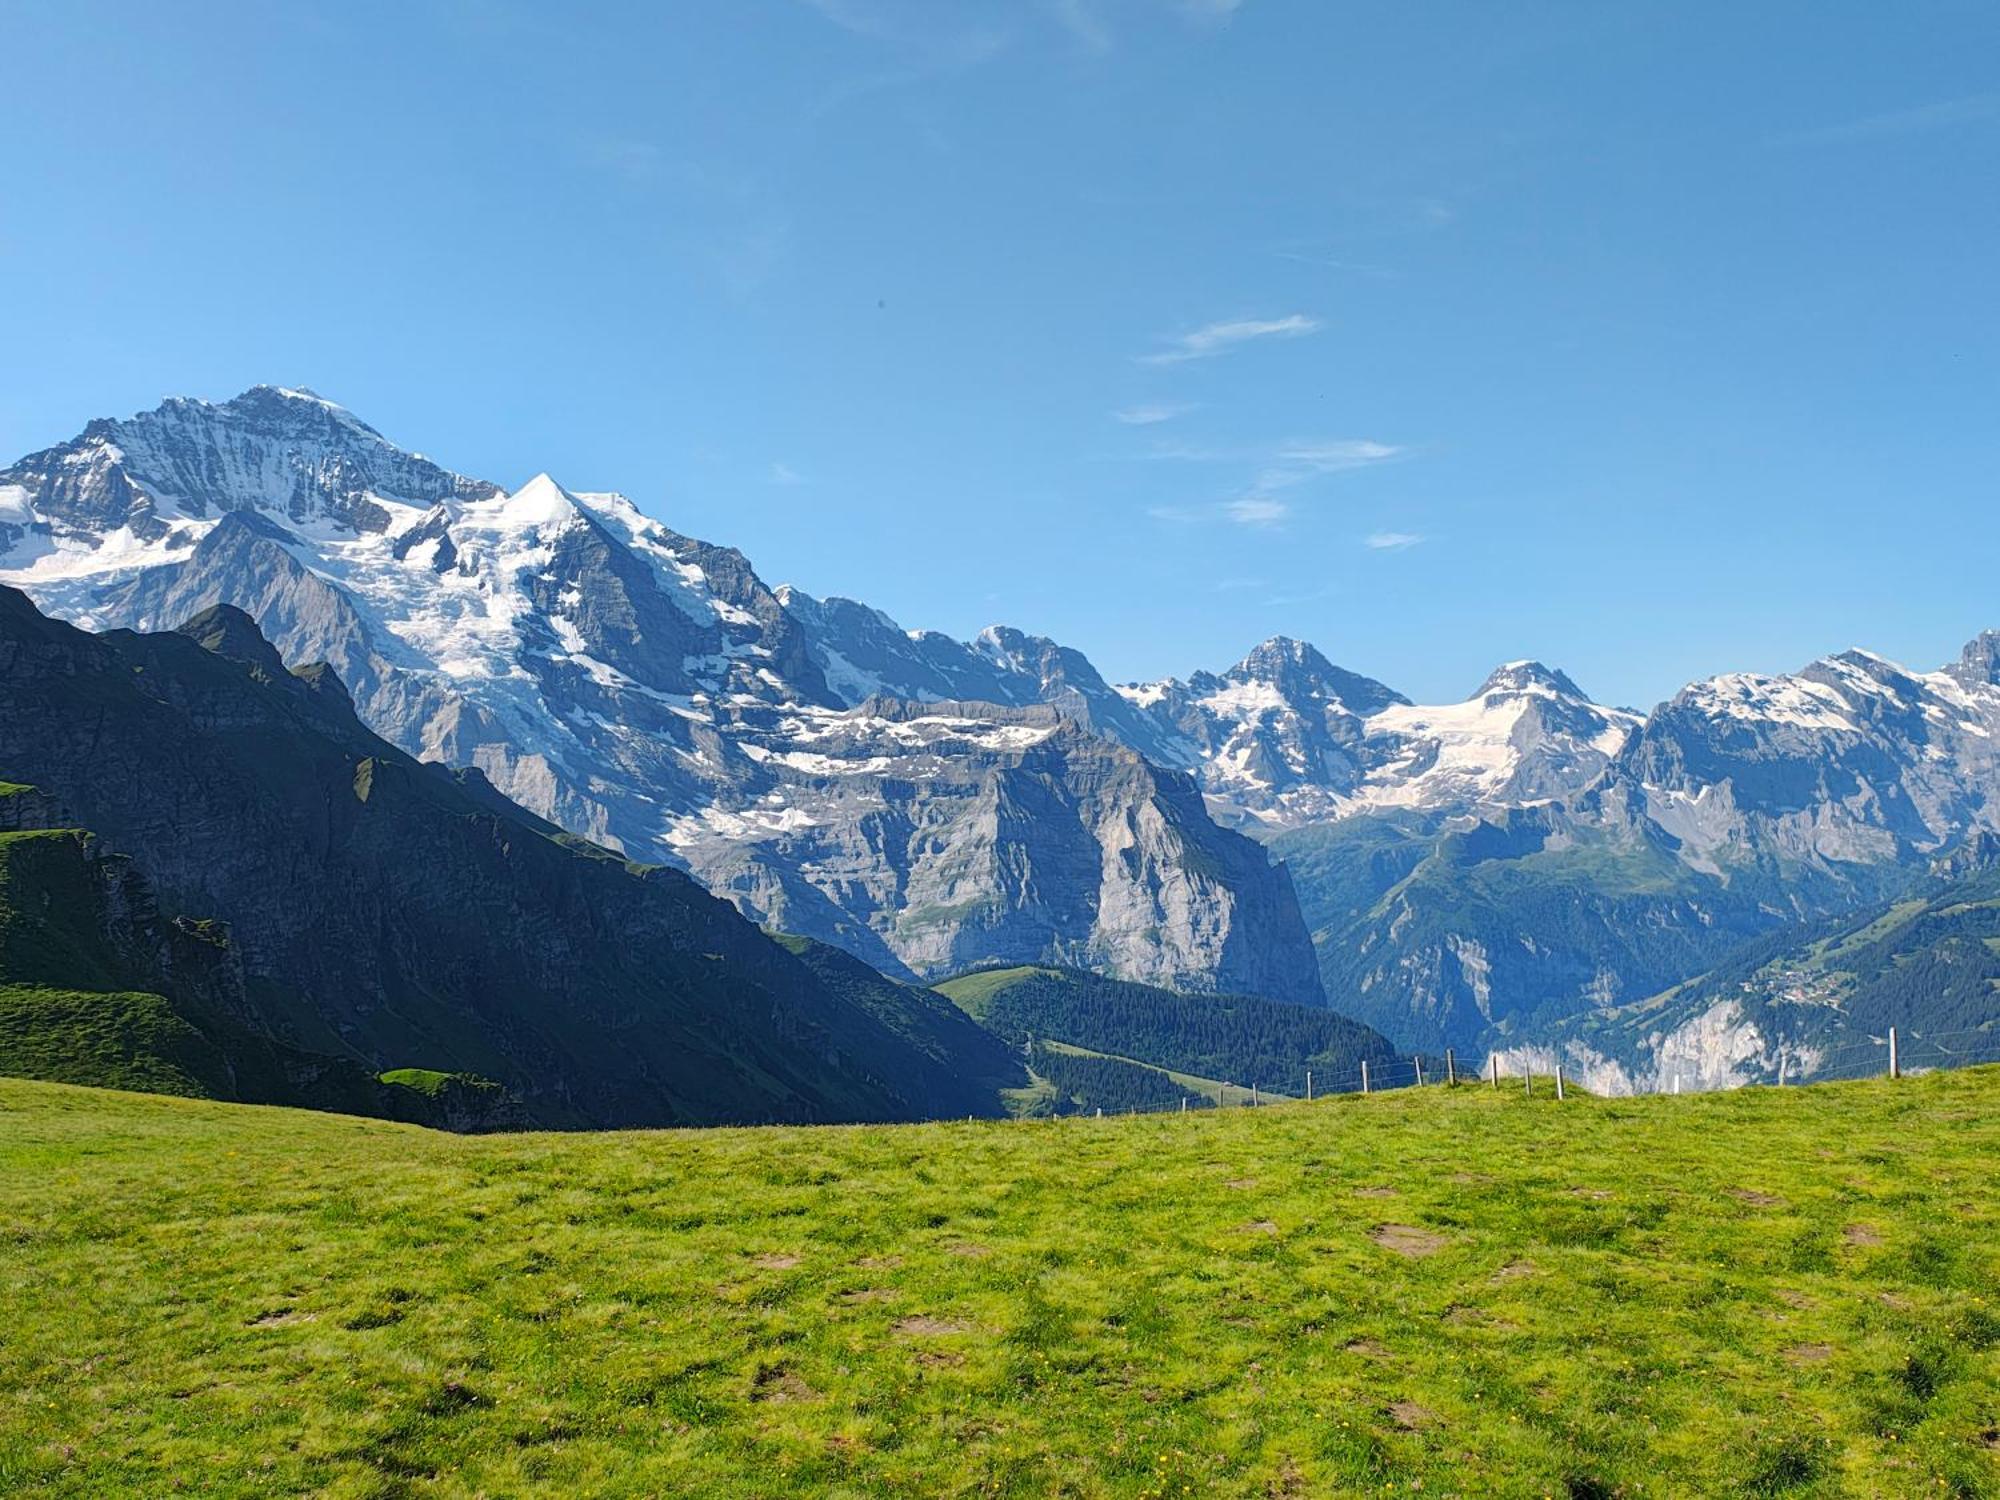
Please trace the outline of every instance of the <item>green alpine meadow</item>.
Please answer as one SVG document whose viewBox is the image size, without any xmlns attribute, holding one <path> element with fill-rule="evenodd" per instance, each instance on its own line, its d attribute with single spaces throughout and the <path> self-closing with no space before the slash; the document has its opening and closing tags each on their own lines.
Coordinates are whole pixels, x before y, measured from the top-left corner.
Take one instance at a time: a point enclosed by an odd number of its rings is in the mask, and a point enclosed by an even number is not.
<svg viewBox="0 0 2000 1500">
<path fill-rule="evenodd" d="M 2000 1149 L 2000 1069 L 1630 1100 L 1471 1084 L 1151 1117 L 469 1136 L 337 1115 L 0 1079 L 0 1493 L 42 1495 L 617 1496 L 1891 1496 L 2000 1494 L 2000 1220 L 1991 1188 Z"/>
<path fill-rule="evenodd" d="M 2000 3 L 1320 4 L 1310 0 L 416 0 L 0 4 L 0 1500 L 2000 1500 L 2000 129 Z"/>
</svg>

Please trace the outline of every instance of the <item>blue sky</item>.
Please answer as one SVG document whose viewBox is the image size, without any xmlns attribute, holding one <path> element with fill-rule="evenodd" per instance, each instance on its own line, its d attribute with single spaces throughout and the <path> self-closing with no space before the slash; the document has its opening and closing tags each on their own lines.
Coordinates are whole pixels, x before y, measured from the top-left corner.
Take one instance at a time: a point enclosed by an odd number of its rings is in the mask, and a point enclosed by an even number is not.
<svg viewBox="0 0 2000 1500">
<path fill-rule="evenodd" d="M 1928 666 L 2000 618 L 2000 10 L 1986 2 L 1373 3 L 1314 0 L 762 0 L 551 7 L 497 0 L 163 6 L 0 0 L 0 266 L 8 354 L 0 363 L 0 449 L 8 458 L 177 392 L 223 398 L 256 381 L 309 385 L 444 463 L 512 485 L 545 468 L 573 488 L 619 488 L 681 530 L 743 548 L 763 574 L 963 635 L 997 619 L 1075 643 L 1118 679 L 1224 666 L 1265 635 L 1292 633 L 1422 699 L 1464 697 L 1498 659 L 1541 656 L 1601 698 L 1647 706 L 1698 674 L 1787 667 L 1855 642 Z"/>
</svg>

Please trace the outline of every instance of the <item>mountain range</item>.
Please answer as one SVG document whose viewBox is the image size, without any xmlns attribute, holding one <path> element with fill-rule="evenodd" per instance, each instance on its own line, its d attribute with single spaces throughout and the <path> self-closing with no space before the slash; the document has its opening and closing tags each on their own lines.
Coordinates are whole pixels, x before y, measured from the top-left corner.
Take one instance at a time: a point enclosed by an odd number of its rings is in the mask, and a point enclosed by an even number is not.
<svg viewBox="0 0 2000 1500">
<path fill-rule="evenodd" d="M 416 1099 L 384 1103 L 379 1086 L 403 1075 L 459 1077 L 464 1104 L 478 1104 L 482 1080 L 509 1122 L 569 1127 L 772 1120 L 855 1120 L 1000 1113 L 999 1087 L 1027 1082 L 1014 1053 L 940 997 L 861 969 L 865 983 L 765 934 L 681 871 L 633 864 L 541 822 L 494 792 L 478 771 L 417 762 L 365 728 L 337 677 L 319 664 L 289 672 L 246 614 L 216 605 L 174 632 L 89 634 L 41 615 L 23 594 L 0 586 L 0 760 L 11 772 L 0 804 L 0 1041 L 9 1069 L 104 1082 L 91 1068 L 110 1057 L 149 1085 L 252 1102 L 317 1104 L 425 1118 Z"/>
<path fill-rule="evenodd" d="M 0 471 L 0 576 L 52 613 L 91 629 L 168 630 L 216 603 L 246 610 L 290 666 L 327 662 L 369 728 L 412 758 L 472 769 L 533 815 L 637 861 L 675 864 L 757 921 L 842 948 L 905 984 L 990 964 L 1059 965 L 1182 990 L 1331 1004 L 1411 1048 L 1520 1048 L 1709 970 L 1741 942 L 1897 897 L 1944 855 L 2000 827 L 2000 635 L 1981 635 L 1947 668 L 1919 672 L 1852 650 L 1784 676 L 1730 674 L 1693 684 L 1647 715 L 1594 703 L 1563 673 L 1532 661 L 1503 664 L 1463 703 L 1424 706 L 1283 636 L 1224 671 L 1114 686 L 1075 648 L 999 625 L 968 641 L 902 626 L 868 605 L 765 584 L 739 552 L 678 534 L 617 495 L 570 492 L 544 474 L 510 491 L 408 453 L 343 409 L 304 390 L 260 387 L 222 404 L 183 399 L 84 432 Z"/>
</svg>

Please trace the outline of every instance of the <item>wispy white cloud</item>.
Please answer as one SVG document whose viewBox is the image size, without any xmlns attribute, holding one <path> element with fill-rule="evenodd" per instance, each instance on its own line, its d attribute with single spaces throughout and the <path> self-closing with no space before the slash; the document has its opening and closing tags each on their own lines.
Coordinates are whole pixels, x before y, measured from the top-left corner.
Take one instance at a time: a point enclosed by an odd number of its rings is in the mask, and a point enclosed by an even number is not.
<svg viewBox="0 0 2000 1500">
<path fill-rule="evenodd" d="M 1172 338 L 1166 349 L 1138 357 L 1142 364 L 1168 365 L 1218 356 L 1245 344 L 1261 340 L 1294 338 L 1315 333 L 1323 326 L 1317 318 L 1295 312 L 1278 319 L 1239 319 L 1214 322 Z"/>
<path fill-rule="evenodd" d="M 1364 546 L 1374 550 L 1404 550 L 1419 544 L 1426 539 L 1418 534 L 1390 531 L 1371 533 L 1364 540 Z"/>
<path fill-rule="evenodd" d="M 1398 446 L 1365 439 L 1294 439 L 1278 446 L 1271 460 L 1259 475 L 1258 487 L 1265 490 L 1288 488 L 1328 474 L 1349 471 L 1387 462 L 1403 456 L 1405 450 Z"/>
<path fill-rule="evenodd" d="M 1240 525 L 1267 527 L 1280 524 L 1291 516 L 1291 507 L 1285 502 L 1263 495 L 1252 494 L 1226 502 L 1224 512 L 1228 519 Z"/>
<path fill-rule="evenodd" d="M 1268 528 L 1279 526 L 1292 516 L 1292 508 L 1288 503 L 1266 496 L 1251 494 L 1217 503 L 1158 505 L 1147 507 L 1146 514 L 1153 519 L 1178 526 L 1225 522 L 1251 527 Z M 1248 587 L 1255 586 L 1256 580 L 1245 580 L 1239 586 Z"/>
<path fill-rule="evenodd" d="M 787 487 L 800 485 L 806 482 L 801 474 L 786 463 L 775 461 L 770 466 L 768 477 L 770 484 Z"/>
<path fill-rule="evenodd" d="M 1271 527 L 1281 525 L 1295 514 L 1294 505 L 1283 496 L 1326 476 L 1365 468 L 1401 458 L 1408 451 L 1399 446 L 1366 439 L 1317 439 L 1294 439 L 1264 448 L 1218 449 L 1171 444 L 1156 445 L 1145 458 L 1201 463 L 1228 462 L 1251 465 L 1252 472 L 1240 492 L 1216 503 L 1204 505 L 1166 505 L 1149 508 L 1149 516 L 1181 525 L 1209 521 L 1227 521 L 1246 526 Z"/>
<path fill-rule="evenodd" d="M 1155 425 L 1173 420 L 1196 409 L 1196 403 L 1184 402 L 1155 402 L 1138 404 L 1120 409 L 1112 413 L 1113 419 L 1122 424 L 1134 426 Z"/>
<path fill-rule="evenodd" d="M 1393 269 L 1369 263 L 1352 261 L 1338 257 L 1309 250 L 1281 247 L 1270 252 L 1274 257 L 1298 263 L 1379 279 L 1391 279 L 1399 277 L 1401 273 Z"/>
<path fill-rule="evenodd" d="M 1773 138 L 1773 145 L 1793 147 L 1831 146 L 1927 132 L 2000 119 L 2000 93 L 1985 93 L 1876 114 L 1830 126 L 1789 132 Z"/>
</svg>

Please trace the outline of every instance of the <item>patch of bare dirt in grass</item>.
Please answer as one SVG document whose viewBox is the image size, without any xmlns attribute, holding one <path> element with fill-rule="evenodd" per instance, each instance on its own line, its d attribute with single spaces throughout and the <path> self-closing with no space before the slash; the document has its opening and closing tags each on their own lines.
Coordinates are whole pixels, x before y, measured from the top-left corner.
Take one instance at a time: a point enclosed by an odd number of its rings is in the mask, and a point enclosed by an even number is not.
<svg viewBox="0 0 2000 1500">
<path fill-rule="evenodd" d="M 769 1270 L 782 1270 L 794 1268 L 801 1264 L 802 1257 L 793 1253 L 769 1253 L 753 1257 L 752 1263 L 759 1268 Z"/>
<path fill-rule="evenodd" d="M 294 1309 L 274 1309 L 249 1320 L 245 1326 L 264 1329 L 288 1326 L 315 1321 L 315 1314 Z"/>
<path fill-rule="evenodd" d="M 843 1305 L 851 1306 L 890 1301 L 897 1295 L 894 1291 L 880 1288 L 862 1288 L 839 1293 L 836 1300 Z"/>
<path fill-rule="evenodd" d="M 1420 1258 L 1428 1256 L 1445 1247 L 1448 1242 L 1444 1236 L 1413 1226 L 1398 1224 L 1382 1224 L 1371 1231 L 1370 1238 L 1380 1247 L 1407 1258 Z"/>
<path fill-rule="evenodd" d="M 933 1317 L 929 1315 L 913 1315 L 898 1319 L 892 1326 L 892 1332 L 899 1337 L 907 1338 L 954 1335 L 970 1332 L 972 1325 L 964 1320 Z"/>
<path fill-rule="evenodd" d="M 1831 1359 L 1833 1352 L 1832 1345 L 1823 1343 L 1793 1345 L 1782 1353 L 1787 1362 L 1795 1366 L 1810 1366 L 1824 1363 Z"/>
<path fill-rule="evenodd" d="M 1851 1224 L 1844 1227 L 1843 1236 L 1847 1245 L 1858 1247 L 1869 1247 L 1878 1246 L 1884 1243 L 1882 1235 L 1870 1226 L 1859 1224 Z"/>
<path fill-rule="evenodd" d="M 1538 1274 L 1540 1269 L 1533 1261 L 1523 1259 L 1510 1262 L 1498 1269 L 1494 1275 L 1493 1280 L 1503 1282 L 1521 1279 Z"/>
<path fill-rule="evenodd" d="M 1775 1195 L 1756 1190 L 1737 1188 L 1729 1190 L 1731 1196 L 1748 1205 L 1760 1207 L 1771 1207 L 1780 1206 L 1783 1200 Z"/>
<path fill-rule="evenodd" d="M 1295 1500 L 1310 1493 L 1307 1478 L 1294 1460 L 1288 1456 L 1282 1460 L 1278 1471 L 1265 1487 L 1265 1495 L 1272 1500 Z"/>
<path fill-rule="evenodd" d="M 795 1373 L 783 1367 L 775 1367 L 759 1371 L 753 1382 L 751 1399 L 758 1403 L 786 1404 L 815 1400 L 820 1394 Z"/>
<path fill-rule="evenodd" d="M 1279 1234 L 1279 1229 L 1276 1223 L 1268 1219 L 1262 1219 L 1246 1224 L 1243 1228 L 1246 1233 L 1274 1235 Z"/>
<path fill-rule="evenodd" d="M 1353 1196 L 1366 1199 L 1386 1199 L 1396 1197 L 1397 1193 L 1395 1189 L 1384 1186 L 1371 1185 L 1356 1188 Z"/>
<path fill-rule="evenodd" d="M 984 1259 L 992 1254 L 990 1247 L 981 1244 L 965 1242 L 946 1245 L 946 1253 L 962 1258 L 973 1259 Z"/>
<path fill-rule="evenodd" d="M 1388 1407 L 1388 1413 L 1398 1427 L 1408 1431 L 1419 1431 L 1435 1425 L 1438 1420 L 1436 1413 L 1420 1403 L 1406 1400 L 1393 1403 Z"/>
<path fill-rule="evenodd" d="M 1385 1346 L 1372 1339 L 1358 1338 L 1348 1342 L 1344 1347 L 1348 1352 L 1371 1358 L 1386 1358 L 1389 1352 Z"/>
</svg>

